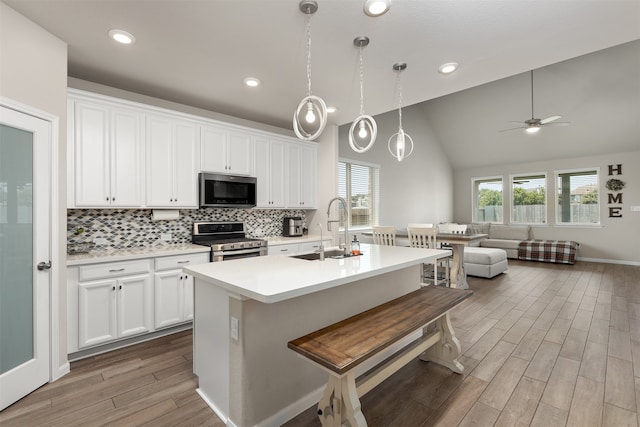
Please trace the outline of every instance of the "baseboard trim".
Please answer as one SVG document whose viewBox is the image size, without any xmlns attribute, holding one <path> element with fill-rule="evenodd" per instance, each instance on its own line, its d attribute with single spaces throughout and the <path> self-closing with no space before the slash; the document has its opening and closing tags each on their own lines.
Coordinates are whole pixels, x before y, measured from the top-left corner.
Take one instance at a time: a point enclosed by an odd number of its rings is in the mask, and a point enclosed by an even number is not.
<svg viewBox="0 0 640 427">
<path fill-rule="evenodd" d="M 71 362 L 111 351 L 117 349 L 137 344 L 186 330 L 192 329 L 192 322 L 169 328 L 156 331 L 138 336 L 109 343 L 95 347 L 85 349 L 72 353 L 68 353 L 68 360 Z"/>
<path fill-rule="evenodd" d="M 640 261 L 618 260 L 605 259 L 591 258 L 577 257 L 576 259 L 579 261 L 599 263 L 617 264 L 624 265 L 640 266 Z"/>
</svg>

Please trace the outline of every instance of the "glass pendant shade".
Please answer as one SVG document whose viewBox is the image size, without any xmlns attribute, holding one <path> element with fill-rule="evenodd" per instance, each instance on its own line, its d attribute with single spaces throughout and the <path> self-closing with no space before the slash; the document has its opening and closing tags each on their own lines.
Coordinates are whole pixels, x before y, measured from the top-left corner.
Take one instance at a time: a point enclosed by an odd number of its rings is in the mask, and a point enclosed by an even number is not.
<svg viewBox="0 0 640 427">
<path fill-rule="evenodd" d="M 360 114 L 353 122 L 350 128 L 348 136 L 350 146 L 355 152 L 360 154 L 369 150 L 373 145 L 377 137 L 377 125 L 375 120 L 371 116 L 364 114 L 364 100 L 363 83 L 364 81 L 362 49 L 370 43 L 368 37 L 361 36 L 354 39 L 354 45 L 359 48 L 360 72 Z"/>
<path fill-rule="evenodd" d="M 397 77 L 397 87 L 399 95 L 399 105 L 398 109 L 399 115 L 399 125 L 398 132 L 392 135 L 389 139 L 388 144 L 388 148 L 392 156 L 396 158 L 400 162 L 412 154 L 414 147 L 413 140 L 410 135 L 406 134 L 402 127 L 402 89 L 400 79 L 400 73 L 407 67 L 406 63 L 398 63 L 393 65 L 393 69 L 398 72 Z"/>
<path fill-rule="evenodd" d="M 327 123 L 327 109 L 326 104 L 322 98 L 312 95 L 311 84 L 311 40 L 310 19 L 311 15 L 317 11 L 318 7 L 317 2 L 313 0 L 304 0 L 299 3 L 299 9 L 306 14 L 307 21 L 306 25 L 307 41 L 307 96 L 301 100 L 296 109 L 293 116 L 293 129 L 298 138 L 305 140 L 315 140 L 323 131 Z"/>
</svg>

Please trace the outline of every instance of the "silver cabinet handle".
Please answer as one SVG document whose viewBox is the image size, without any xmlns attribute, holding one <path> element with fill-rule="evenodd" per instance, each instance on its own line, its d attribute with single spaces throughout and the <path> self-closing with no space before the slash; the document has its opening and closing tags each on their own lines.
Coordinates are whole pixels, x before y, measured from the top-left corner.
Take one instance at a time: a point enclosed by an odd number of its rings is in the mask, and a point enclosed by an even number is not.
<svg viewBox="0 0 640 427">
<path fill-rule="evenodd" d="M 190 260 L 182 260 L 184 261 L 179 261 L 176 263 L 181 264 L 185 264 L 190 262 Z"/>
<path fill-rule="evenodd" d="M 109 272 L 111 273 L 124 271 L 125 269 L 126 268 L 121 268 L 119 269 L 110 269 Z"/>
<path fill-rule="evenodd" d="M 46 262 L 48 263 L 42 262 L 41 262 L 37 264 L 37 268 L 39 271 L 48 270 L 52 267 L 51 261 Z"/>
</svg>

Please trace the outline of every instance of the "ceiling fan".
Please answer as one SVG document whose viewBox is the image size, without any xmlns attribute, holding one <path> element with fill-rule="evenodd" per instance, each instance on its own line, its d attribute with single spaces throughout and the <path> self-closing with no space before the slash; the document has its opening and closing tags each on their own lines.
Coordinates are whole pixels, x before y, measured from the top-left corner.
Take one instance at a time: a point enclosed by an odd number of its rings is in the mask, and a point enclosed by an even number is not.
<svg viewBox="0 0 640 427">
<path fill-rule="evenodd" d="M 533 80 L 533 70 L 531 70 L 531 108 L 532 112 L 531 119 L 525 120 L 524 122 L 518 121 L 512 121 L 512 123 L 518 123 L 523 125 L 521 126 L 500 130 L 500 132 L 519 129 L 525 129 L 526 132 L 532 134 L 538 132 L 542 126 L 559 126 L 568 125 L 570 122 L 555 122 L 563 116 L 556 115 L 548 117 L 543 119 L 535 118 L 534 113 L 534 103 Z"/>
</svg>

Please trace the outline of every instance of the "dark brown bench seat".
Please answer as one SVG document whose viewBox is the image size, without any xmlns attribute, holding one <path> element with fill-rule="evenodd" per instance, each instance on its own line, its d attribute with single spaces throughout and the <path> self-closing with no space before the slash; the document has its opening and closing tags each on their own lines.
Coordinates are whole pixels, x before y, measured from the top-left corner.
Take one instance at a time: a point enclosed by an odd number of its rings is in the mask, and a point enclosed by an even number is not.
<svg viewBox="0 0 640 427">
<path fill-rule="evenodd" d="M 348 421 L 354 426 L 367 426 L 360 409 L 359 398 L 417 356 L 426 361 L 432 361 L 443 365 L 457 373 L 462 373 L 463 367 L 457 360 L 460 354 L 460 345 L 450 324 L 449 311 L 465 299 L 472 295 L 472 291 L 427 286 L 415 291 L 289 342 L 288 347 L 329 371 L 329 379 L 323 398 L 320 402 L 318 412 L 322 424 L 339 426 Z M 423 336 L 360 377 L 356 383 L 354 368 L 381 351 L 420 329 L 424 331 Z"/>
</svg>

